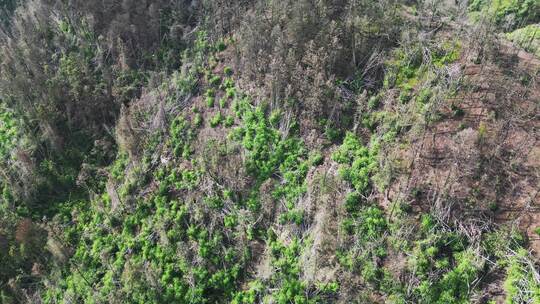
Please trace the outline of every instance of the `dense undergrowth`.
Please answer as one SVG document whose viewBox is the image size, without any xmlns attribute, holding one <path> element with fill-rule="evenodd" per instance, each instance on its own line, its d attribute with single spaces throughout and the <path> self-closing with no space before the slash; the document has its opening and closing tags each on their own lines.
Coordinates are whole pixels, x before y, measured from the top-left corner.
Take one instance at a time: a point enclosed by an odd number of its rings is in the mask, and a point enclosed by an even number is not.
<svg viewBox="0 0 540 304">
<path fill-rule="evenodd" d="M 409 188 L 417 142 L 445 122 L 456 124 L 457 132 L 477 127 L 465 120 L 467 105 L 456 97 L 471 86 L 458 70 L 463 61 L 481 62 L 482 58 L 468 58 L 468 43 L 464 35 L 439 35 L 421 20 L 427 15 L 433 23 L 446 13 L 430 1 L 231 1 L 229 6 L 213 1 L 104 2 L 96 6 L 80 1 L 30 1 L 22 6 L 2 36 L 3 55 L 0 82 L 0 184 L 2 188 L 0 220 L 0 303 L 395 303 L 539 303 L 540 285 L 535 257 L 529 250 L 527 237 L 511 222 L 495 222 L 484 215 L 496 213 L 497 203 L 474 193 L 462 201 L 427 181 Z M 471 18 L 500 27 L 510 39 L 534 54 L 534 29 L 539 17 L 536 1 L 470 1 Z M 474 142 L 482 153 L 482 139 L 490 134 L 481 123 Z M 454 30 L 440 21 L 447 34 Z M 414 10 L 416 17 L 399 14 Z M 480 163 L 472 169 L 482 173 Z"/>
</svg>

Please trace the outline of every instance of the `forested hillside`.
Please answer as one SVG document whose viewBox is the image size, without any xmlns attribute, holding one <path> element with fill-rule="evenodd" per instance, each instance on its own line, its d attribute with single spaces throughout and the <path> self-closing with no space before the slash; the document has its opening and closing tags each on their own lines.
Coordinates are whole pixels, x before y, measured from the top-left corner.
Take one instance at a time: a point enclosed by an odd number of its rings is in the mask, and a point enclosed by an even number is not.
<svg viewBox="0 0 540 304">
<path fill-rule="evenodd" d="M 319 303 L 458 304 L 473 303 L 540 304 L 540 6 L 537 0 L 1 0 L 0 9 L 0 303 L 171 303 L 298 304 Z"/>
</svg>

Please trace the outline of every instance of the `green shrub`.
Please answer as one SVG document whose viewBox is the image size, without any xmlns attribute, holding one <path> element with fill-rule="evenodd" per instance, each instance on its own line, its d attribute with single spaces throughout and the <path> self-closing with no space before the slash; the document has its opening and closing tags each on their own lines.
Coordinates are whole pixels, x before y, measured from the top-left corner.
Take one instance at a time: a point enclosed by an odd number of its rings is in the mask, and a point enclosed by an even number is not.
<svg viewBox="0 0 540 304">
<path fill-rule="evenodd" d="M 215 102 L 215 98 L 210 96 L 207 96 L 206 99 L 206 103 L 208 107 L 214 107 Z"/>
<path fill-rule="evenodd" d="M 221 112 L 217 112 L 217 114 L 210 119 L 210 126 L 213 128 L 217 127 L 221 122 L 223 118 Z"/>
<path fill-rule="evenodd" d="M 234 80 L 230 77 L 226 77 L 221 86 L 222 89 L 225 89 L 234 88 L 235 84 L 234 85 Z"/>
<path fill-rule="evenodd" d="M 215 209 L 219 209 L 223 208 L 223 200 L 220 198 L 216 196 L 211 196 L 213 197 L 208 197 L 204 199 L 205 203 L 210 206 L 210 207 Z"/>
<path fill-rule="evenodd" d="M 350 182 L 355 189 L 360 193 L 364 194 L 370 189 L 370 178 L 377 168 L 377 163 L 375 157 L 375 150 L 371 151 L 362 144 L 355 135 L 351 133 L 347 133 L 342 145 L 339 148 L 332 156 L 333 160 L 342 165 L 339 170 L 340 176 L 346 181 Z"/>
<path fill-rule="evenodd" d="M 117 180 L 121 180 L 124 176 L 125 172 L 125 170 L 129 161 L 127 153 L 118 153 L 117 158 L 113 163 L 110 168 L 110 172 L 112 177 Z"/>
<path fill-rule="evenodd" d="M 225 118 L 224 126 L 226 127 L 230 127 L 234 125 L 234 117 L 229 115 Z"/>
<path fill-rule="evenodd" d="M 311 165 L 312 166 L 318 166 L 323 164 L 324 160 L 324 158 L 320 151 L 312 151 L 309 156 L 309 162 Z"/>
<path fill-rule="evenodd" d="M 303 211 L 299 210 L 290 210 L 280 215 L 279 220 L 280 224 L 284 224 L 288 222 L 291 222 L 296 224 L 297 225 L 301 225 L 303 221 Z"/>
<path fill-rule="evenodd" d="M 351 192 L 346 195 L 345 200 L 345 209 L 349 212 L 354 212 L 359 210 L 360 204 L 362 199 L 360 194 L 357 192 Z"/>
<path fill-rule="evenodd" d="M 224 107 L 225 109 L 227 105 L 227 101 L 226 98 L 222 98 L 219 100 L 219 104 L 220 108 L 224 109 Z"/>
<path fill-rule="evenodd" d="M 326 126 L 325 131 L 325 135 L 330 141 L 335 142 L 339 140 L 342 136 L 343 134 L 341 130 L 340 129 L 329 126 Z"/>
<path fill-rule="evenodd" d="M 428 296 L 428 298 L 436 298 L 437 300 L 427 303 L 461 303 L 468 301 L 470 294 L 472 291 L 470 286 L 477 278 L 479 274 L 479 270 L 481 269 L 481 263 L 478 258 L 478 255 L 471 251 L 465 251 L 454 256 L 455 260 L 455 267 L 450 271 L 444 275 L 437 285 L 440 291 L 440 294 L 434 293 L 434 297 Z"/>
<path fill-rule="evenodd" d="M 226 45 L 224 41 L 219 41 L 216 45 L 215 47 L 218 52 L 221 52 L 225 50 L 226 49 Z"/>
<path fill-rule="evenodd" d="M 190 142 L 195 136 L 187 120 L 182 116 L 177 116 L 171 124 L 169 132 L 170 134 L 170 142 L 175 156 L 180 157 L 180 156 L 185 158 L 189 157 L 192 151 L 191 150 Z"/>
<path fill-rule="evenodd" d="M 461 52 L 461 43 L 458 41 L 451 42 L 446 40 L 440 47 L 434 49 L 432 53 L 432 61 L 436 67 L 442 67 L 446 66 L 455 62 L 460 58 Z"/>
<path fill-rule="evenodd" d="M 299 140 L 291 138 L 283 139 L 278 130 L 272 127 L 261 108 L 250 109 L 243 105 L 242 125 L 233 131 L 233 137 L 241 141 L 245 149 L 249 152 L 246 163 L 248 170 L 252 175 L 257 176 L 260 181 L 264 181 L 274 173 L 280 171 L 285 179 L 296 179 L 298 173 L 305 176 L 307 169 L 305 165 L 299 167 L 298 160 L 300 156 L 305 156 L 306 152 L 303 148 L 302 144 Z"/>
<path fill-rule="evenodd" d="M 203 120 L 202 115 L 200 113 L 196 113 L 196 115 L 195 115 L 193 123 L 196 128 L 200 128 L 198 127 L 202 126 Z"/>
<path fill-rule="evenodd" d="M 9 157 L 16 144 L 16 142 L 19 136 L 19 129 L 14 114 L 8 110 L 0 103 L 0 159 L 6 161 Z"/>
<path fill-rule="evenodd" d="M 221 82 L 221 77 L 217 75 L 214 75 L 216 76 L 212 76 L 209 80 L 209 83 L 213 86 L 218 87 Z"/>
<path fill-rule="evenodd" d="M 321 283 L 317 284 L 317 288 L 320 292 L 325 293 L 337 293 L 339 290 L 340 286 L 338 282 L 330 282 L 326 283 Z"/>
<path fill-rule="evenodd" d="M 431 215 L 427 214 L 423 214 L 421 218 L 421 227 L 424 232 L 428 232 L 433 229 L 435 228 L 436 224 L 435 220 Z"/>
<path fill-rule="evenodd" d="M 165 179 L 168 184 L 174 186 L 175 189 L 180 190 L 192 190 L 198 185 L 199 181 L 200 172 L 192 170 L 173 170 Z"/>
<path fill-rule="evenodd" d="M 236 95 L 236 89 L 233 87 L 228 87 L 230 88 L 226 88 L 226 91 L 225 96 L 228 98 L 234 98 Z"/>
<path fill-rule="evenodd" d="M 277 127 L 281 119 L 282 115 L 281 110 L 277 109 L 279 110 L 273 110 L 270 115 L 269 120 L 270 124 L 275 127 Z"/>
<path fill-rule="evenodd" d="M 423 72 L 421 68 L 422 62 L 422 50 L 416 46 L 406 52 L 402 49 L 398 49 L 394 52 L 392 61 L 385 62 L 388 70 L 385 76 L 383 84 L 385 88 L 390 88 L 395 87 L 402 88 L 407 87 L 414 88 Z"/>
<path fill-rule="evenodd" d="M 269 245 L 272 255 L 272 265 L 278 269 L 276 280 L 279 284 L 278 288 L 272 292 L 272 297 L 276 303 L 283 304 L 295 303 L 300 304 L 314 302 L 309 300 L 306 294 L 307 284 L 300 280 L 300 269 L 299 258 L 301 254 L 302 247 L 300 241 L 295 238 L 287 245 L 285 245 L 279 241 L 270 241 Z"/>
<path fill-rule="evenodd" d="M 245 291 L 243 291 L 236 293 L 232 300 L 231 304 L 253 304 L 260 303 L 259 299 L 264 289 L 264 285 L 258 280 L 254 281 L 249 283 L 249 289 Z"/>
<path fill-rule="evenodd" d="M 353 218 L 349 217 L 349 218 L 344 219 L 341 224 L 341 228 L 348 234 L 353 234 L 354 232 L 355 224 Z"/>
<path fill-rule="evenodd" d="M 236 215 L 228 215 L 224 217 L 224 226 L 228 228 L 234 228 L 238 224 L 238 220 Z"/>
<path fill-rule="evenodd" d="M 484 267 L 484 261 L 478 253 L 476 248 L 468 247 L 467 239 L 458 233 L 442 229 L 435 221 L 432 216 L 426 214 L 422 216 L 419 234 L 419 238 L 415 241 L 411 251 L 407 255 L 410 269 L 419 282 L 414 291 L 411 301 L 415 303 L 468 303 L 471 295 L 474 291 L 472 282 L 477 281 L 482 274 Z"/>
<path fill-rule="evenodd" d="M 386 219 L 383 212 L 380 208 L 374 207 L 367 207 L 361 211 L 358 217 L 360 222 L 359 229 L 362 237 L 373 239 L 378 239 L 387 228 L 387 224 Z"/>
</svg>

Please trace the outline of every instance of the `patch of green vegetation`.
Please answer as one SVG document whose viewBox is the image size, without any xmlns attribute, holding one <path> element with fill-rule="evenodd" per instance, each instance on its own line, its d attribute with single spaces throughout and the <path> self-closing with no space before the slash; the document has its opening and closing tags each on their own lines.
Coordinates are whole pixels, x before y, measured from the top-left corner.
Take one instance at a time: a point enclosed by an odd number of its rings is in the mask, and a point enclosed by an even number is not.
<svg viewBox="0 0 540 304">
<path fill-rule="evenodd" d="M 265 288 L 263 284 L 258 280 L 256 280 L 249 283 L 249 287 L 247 290 L 236 293 L 233 298 L 231 304 L 254 304 L 259 303 L 262 295 Z"/>
<path fill-rule="evenodd" d="M 280 241 L 270 237 L 268 246 L 271 250 L 272 258 L 271 264 L 278 270 L 274 279 L 278 286 L 276 290 L 271 295 L 275 302 L 281 304 L 286 304 L 290 303 L 301 304 L 315 303 L 315 299 L 309 299 L 306 292 L 307 288 L 307 284 L 300 279 L 300 265 L 299 258 L 301 254 L 302 246 L 302 242 L 295 238 L 291 240 L 289 244 L 285 244 Z"/>
<path fill-rule="evenodd" d="M 309 163 L 313 166 L 317 166 L 321 165 L 324 161 L 324 156 L 318 151 L 312 151 L 309 156 Z"/>
<path fill-rule="evenodd" d="M 209 82 L 212 86 L 219 86 L 221 82 L 221 77 L 217 75 L 213 75 L 215 76 L 210 77 Z"/>
<path fill-rule="evenodd" d="M 202 115 L 200 113 L 196 113 L 194 118 L 193 123 L 195 128 L 200 128 L 198 127 L 202 126 L 203 120 Z"/>
<path fill-rule="evenodd" d="M 230 88 L 226 88 L 226 91 L 225 96 L 228 98 L 234 98 L 236 94 L 236 89 L 233 87 L 228 87 Z"/>
<path fill-rule="evenodd" d="M 215 48 L 217 52 L 221 52 L 225 50 L 227 46 L 225 42 L 226 41 L 220 40 L 215 46 Z"/>
<path fill-rule="evenodd" d="M 122 179 L 124 177 L 125 171 L 129 161 L 127 153 L 123 152 L 119 152 L 116 159 L 111 165 L 110 168 L 110 173 L 113 178 L 118 181 Z"/>
<path fill-rule="evenodd" d="M 447 65 L 451 64 L 455 62 L 460 58 L 461 52 L 461 43 L 458 41 L 446 41 L 439 47 L 434 49 L 432 53 L 432 61 L 435 66 L 439 67 L 443 67 Z"/>
<path fill-rule="evenodd" d="M 210 96 L 207 96 L 206 98 L 206 102 L 207 106 L 211 108 L 212 107 L 214 107 L 215 102 L 215 98 Z"/>
<path fill-rule="evenodd" d="M 525 27 L 516 30 L 510 33 L 507 33 L 506 36 L 508 39 L 527 51 L 532 53 L 539 57 L 540 57 L 540 25 L 536 24 L 532 24 Z"/>
<path fill-rule="evenodd" d="M 411 87 L 407 87 L 403 89 L 403 90 L 400 94 L 398 98 L 401 103 L 403 104 L 407 104 L 412 98 L 411 93 L 412 89 Z"/>
<path fill-rule="evenodd" d="M 222 83 L 220 87 L 225 90 L 230 88 L 234 88 L 235 86 L 234 79 L 233 81 L 232 77 L 226 77 Z"/>
<path fill-rule="evenodd" d="M 236 288 L 236 282 L 241 273 L 242 265 L 241 259 L 242 253 L 230 248 L 222 249 L 223 235 L 217 231 L 211 231 L 196 224 L 190 213 L 188 204 L 171 200 L 163 196 L 156 196 L 138 204 L 136 209 L 125 215 L 120 227 L 122 232 L 114 235 L 109 234 L 101 228 L 103 223 L 112 220 L 111 216 L 101 212 L 81 214 L 78 225 L 69 229 L 83 229 L 89 237 L 82 237 L 73 258 L 77 263 L 77 271 L 67 276 L 65 290 L 49 289 L 45 298 L 46 303 L 57 301 L 63 294 L 71 294 L 76 299 L 82 302 L 106 300 L 109 295 L 116 292 L 116 286 L 122 286 L 123 292 L 117 295 L 133 303 L 143 302 L 148 303 L 176 302 L 191 303 L 203 303 L 222 302 L 222 297 L 229 298 Z M 197 246 L 196 254 L 203 264 L 192 268 L 189 261 L 175 254 L 183 242 L 191 242 Z M 152 273 L 161 291 L 137 287 L 146 286 L 148 278 L 142 273 Z M 163 229 L 161 225 L 170 226 L 166 233 L 158 237 L 153 232 L 157 229 Z M 99 293 L 95 293 L 89 284 L 100 286 Z M 146 268 L 142 267 L 145 261 L 152 261 Z M 163 238 L 167 239 L 169 244 L 163 245 Z M 111 267 L 100 267 L 106 262 Z M 123 252 L 130 252 L 129 256 L 125 256 Z"/>
<path fill-rule="evenodd" d="M 19 137 L 19 128 L 17 125 L 15 117 L 12 112 L 4 108 L 2 104 L 0 104 L 0 158 L 3 162 L 10 158 L 10 156 L 16 145 Z"/>
<path fill-rule="evenodd" d="M 470 286 L 481 275 L 484 263 L 473 250 L 469 248 L 465 238 L 454 232 L 444 232 L 433 217 L 424 214 L 420 226 L 420 234 L 415 241 L 395 239 L 393 235 L 394 229 L 401 229 L 400 224 L 390 222 L 384 211 L 378 207 L 371 205 L 366 196 L 371 188 L 371 179 L 378 170 L 377 165 L 378 144 L 375 140 L 368 149 L 352 134 L 348 132 L 342 145 L 331 157 L 340 164 L 340 176 L 356 190 L 346 196 L 344 203 L 349 215 L 342 223 L 342 228 L 348 235 L 351 246 L 342 248 L 338 253 L 339 262 L 350 271 L 358 271 L 364 280 L 399 303 L 403 303 L 408 300 L 417 303 L 467 303 L 473 291 Z M 407 296 L 403 286 L 389 275 L 388 271 L 376 261 L 385 258 L 390 250 L 388 243 L 394 244 L 407 252 L 410 272 L 419 281 L 412 293 Z"/>
<path fill-rule="evenodd" d="M 371 148 L 365 147 L 354 134 L 349 132 L 346 135 L 342 145 L 332 154 L 332 159 L 340 164 L 339 173 L 342 179 L 348 182 L 354 190 L 345 196 L 344 208 L 349 214 L 342 224 L 343 229 L 348 235 L 350 245 L 343 248 L 338 252 L 338 257 L 341 264 L 351 271 L 360 273 L 363 280 L 377 286 L 384 282 L 384 271 L 376 261 L 386 256 L 385 233 L 388 225 L 384 211 L 367 200 L 371 187 L 371 178 L 377 170 L 378 164 L 376 160 L 378 153 L 378 144 L 373 142 Z"/>
<path fill-rule="evenodd" d="M 96 134 L 84 134 L 62 122 L 53 126 L 71 132 L 64 157 L 51 156 L 50 143 L 40 145 L 36 172 L 45 180 L 40 193 L 45 202 L 61 200 L 50 214 L 56 219 L 42 223 L 48 229 L 40 240 L 20 241 L 5 232 L 5 226 L 16 229 L 18 217 L 3 219 L 10 210 L 0 204 L 0 257 L 0 268 L 17 276 L 1 274 L 0 302 L 11 301 L 11 295 L 5 296 L 3 286 L 33 286 L 42 282 L 42 293 L 34 295 L 45 303 L 236 303 L 260 303 L 297 304 L 348 302 L 370 303 L 375 299 L 389 303 L 468 303 L 491 270 L 507 269 L 506 290 L 508 303 L 536 303 L 540 291 L 525 250 L 516 251 L 504 232 L 483 225 L 473 244 L 456 227 L 440 218 L 419 212 L 416 203 L 428 196 L 418 183 L 411 192 L 396 193 L 391 181 L 404 166 L 387 166 L 398 148 L 404 150 L 412 145 L 401 135 L 420 125 L 423 111 L 446 93 L 438 83 L 444 69 L 461 58 L 460 42 L 444 42 L 441 46 L 418 45 L 399 47 L 388 61 L 384 87 L 360 106 L 358 133 L 346 133 L 357 119 L 354 98 L 341 98 L 333 93 L 342 85 L 355 97 L 370 85 L 363 72 L 355 72 L 352 80 L 338 81 L 321 95 L 308 96 L 320 88 L 312 85 L 312 69 L 326 81 L 338 75 L 328 69 L 334 59 L 329 54 L 327 62 L 318 62 L 318 53 L 291 61 L 304 72 L 305 83 L 284 90 L 300 92 L 285 102 L 258 100 L 258 107 L 234 84 L 232 68 L 223 68 L 224 77 L 213 74 L 228 54 L 214 54 L 228 48 L 217 32 L 210 35 L 217 43 L 210 43 L 205 32 L 198 31 L 193 47 L 183 53 L 181 71 L 161 73 L 170 78 L 159 84 L 160 75 L 129 68 L 113 79 L 112 97 L 128 104 L 141 155 L 120 149 L 110 160 L 89 153 Z M 105 82 L 88 85 L 92 77 L 102 78 L 93 68 L 96 61 L 93 44 L 79 48 L 57 49 L 58 76 L 74 101 L 109 90 Z M 148 80 L 165 96 L 165 128 L 147 131 L 155 112 L 140 109 L 137 94 Z M 13 115 L 0 111 L 0 160 L 10 158 L 21 131 Z M 383 14 L 354 19 L 350 27 L 362 26 L 365 35 L 386 36 L 381 24 L 363 24 L 368 20 L 382 20 Z M 144 56 L 151 62 L 180 57 L 167 38 L 159 49 Z M 81 163 L 92 168 L 93 187 L 77 194 Z M 219 136 L 225 129 L 198 135 L 205 114 L 213 114 L 208 123 L 211 128 L 236 126 L 227 138 Z M 209 108 L 219 102 L 220 109 L 188 109 L 179 97 L 194 97 L 199 105 L 201 94 Z M 309 139 L 309 145 L 303 143 L 307 123 L 315 122 L 314 135 L 325 135 L 331 142 Z M 345 194 L 328 223 L 317 216 L 336 205 L 330 201 Z M 308 112 L 319 105 L 333 113 L 324 119 Z M 39 219 L 46 213 L 28 208 L 18 214 Z M 366 10 L 394 2 L 371 4 L 369 0 L 353 4 Z M 3 202 L 13 202 L 13 196 L 1 179 Z M 183 16 L 158 9 L 162 22 Z M 72 36 L 72 25 L 61 21 L 59 31 Z M 280 72 L 289 73 L 287 61 L 274 60 Z M 53 265 L 53 271 L 46 274 L 39 269 L 46 261 Z M 325 158 L 336 147 L 331 159 L 337 163 L 340 181 L 334 175 L 335 163 Z M 160 25 L 160 32 L 193 37 L 187 33 L 175 33 Z M 326 37 L 317 36 L 315 47 L 324 46 Z M 319 223 L 324 235 L 309 235 Z M 263 276 L 253 271 L 256 263 L 265 268 Z M 452 106 L 456 118 L 464 115 L 458 106 Z M 10 262 L 20 263 L 19 257 L 30 263 L 18 268 Z M 49 259 L 45 247 L 60 257 Z M 340 57 L 349 53 L 348 47 L 341 46 Z M 264 250 L 268 260 L 253 256 Z M 410 7 L 411 12 L 423 15 L 423 10 Z M 398 274 L 391 273 L 388 263 L 399 270 Z M 312 271 L 324 271 L 335 268 L 322 276 Z M 312 102 L 329 96 L 327 103 Z M 316 28 L 317 19 L 305 28 Z M 235 116 L 228 115 L 229 101 Z M 62 244 L 50 249 L 54 240 Z M 381 54 L 388 53 L 384 42 Z M 486 255 L 492 263 L 483 263 Z"/>
<path fill-rule="evenodd" d="M 214 89 L 211 88 L 207 90 L 205 94 L 206 98 L 205 96 L 206 103 L 208 107 L 213 107 L 215 103 L 216 93 Z"/>
<path fill-rule="evenodd" d="M 303 211 L 299 210 L 296 210 L 292 209 L 294 210 L 289 210 L 279 216 L 279 221 L 282 225 L 289 222 L 294 223 L 297 225 L 301 225 L 303 221 L 304 215 L 303 216 Z"/>
<path fill-rule="evenodd" d="M 528 251 L 523 248 L 519 248 L 515 253 L 510 256 L 506 270 L 507 274 L 504 284 L 504 288 L 506 293 L 506 298 L 505 303 L 509 304 L 528 303 L 540 303 L 540 283 L 533 273 L 535 271 L 533 262 L 530 260 Z"/>
<path fill-rule="evenodd" d="M 199 183 L 201 172 L 196 170 L 172 170 L 168 176 L 164 179 L 163 184 L 165 185 L 169 185 L 177 190 L 191 190 L 195 188 Z"/>
<path fill-rule="evenodd" d="M 226 98 L 222 98 L 219 100 L 219 104 L 220 108 L 224 109 L 225 108 L 227 107 L 227 100 Z"/>
<path fill-rule="evenodd" d="M 394 87 L 411 89 L 418 83 L 419 79 L 424 72 L 421 68 L 422 64 L 422 51 L 418 48 L 413 48 L 407 52 L 406 52 L 401 49 L 394 51 L 393 59 L 386 63 L 387 69 L 387 73 L 385 74 L 384 85 L 385 88 L 390 88 Z"/>
<path fill-rule="evenodd" d="M 350 271 L 355 272 L 359 272 L 363 280 L 375 286 L 380 286 L 384 280 L 384 270 L 377 261 L 386 256 L 387 252 L 385 241 L 385 235 L 388 225 L 385 214 L 379 207 L 364 204 L 353 208 L 349 208 L 350 216 L 342 222 L 342 226 L 349 236 L 351 244 L 338 252 L 338 257 L 341 264 Z M 349 196 L 347 200 L 353 199 L 355 197 Z"/>
<path fill-rule="evenodd" d="M 305 178 L 310 166 L 307 152 L 303 144 L 299 139 L 292 137 L 284 138 L 278 129 L 273 126 L 271 122 L 272 118 L 267 118 L 261 106 L 253 108 L 245 99 L 235 101 L 236 112 L 241 118 L 240 126 L 233 130 L 232 137 L 240 142 L 247 151 L 246 167 L 249 173 L 256 178 L 259 185 L 273 176 L 277 176 L 280 180 L 273 193 L 273 197 L 277 199 L 284 199 L 289 211 L 293 210 L 297 199 L 306 191 Z M 299 219 L 295 214 L 294 218 Z"/>
<path fill-rule="evenodd" d="M 331 142 L 335 142 L 341 139 L 343 135 L 343 131 L 338 128 L 337 128 L 327 125 L 325 128 L 325 135 L 329 141 L 330 140 Z"/>
<path fill-rule="evenodd" d="M 414 292 L 418 303 L 467 303 L 472 291 L 471 284 L 480 275 L 484 263 L 472 249 L 468 249 L 466 239 L 453 232 L 442 232 L 432 216 L 424 215 L 421 222 L 421 229 L 423 233 L 423 237 L 416 241 L 409 259 L 409 266 L 412 272 L 421 280 Z M 434 272 L 441 274 L 433 277 Z"/>
<path fill-rule="evenodd" d="M 433 95 L 432 91 L 428 88 L 422 88 L 418 93 L 416 97 L 416 101 L 419 107 L 422 107 L 429 103 L 431 98 Z"/>
<path fill-rule="evenodd" d="M 482 264 L 477 254 L 470 250 L 453 254 L 454 266 L 437 281 L 435 283 L 429 280 L 423 280 L 415 291 L 416 292 L 420 303 L 453 303 L 457 304 L 462 303 L 468 303 L 472 291 L 471 286 L 478 276 L 482 266 Z M 438 259 L 435 264 L 435 268 L 444 269 L 450 266 L 449 261 L 444 259 Z M 436 247 L 431 247 L 426 250 L 426 254 L 431 255 L 436 255 L 437 251 Z"/>
<path fill-rule="evenodd" d="M 260 180 L 264 181 L 277 171 L 282 171 L 290 165 L 294 165 L 300 155 L 305 155 L 306 153 L 298 139 L 291 138 L 283 139 L 278 130 L 272 127 L 262 108 L 259 107 L 253 108 L 244 100 L 236 113 L 241 114 L 242 123 L 240 127 L 236 128 L 233 133 L 233 137 L 240 140 L 245 149 L 249 152 L 247 156 L 247 165 L 248 171 Z"/>
<path fill-rule="evenodd" d="M 540 3 L 535 0 L 474 0 L 469 3 L 469 10 L 473 12 L 480 12 L 492 16 L 497 24 L 509 23 L 506 25 L 513 28 L 520 25 L 534 23 L 540 21 Z"/>
<path fill-rule="evenodd" d="M 386 62 L 387 73 L 385 74 L 384 85 L 385 88 L 398 88 L 403 92 L 407 92 L 409 96 L 415 87 L 429 76 L 428 70 L 428 65 L 432 65 L 437 68 L 441 68 L 455 62 L 460 58 L 461 52 L 461 43 L 458 41 L 445 41 L 439 46 L 433 46 L 429 48 L 430 60 L 426 63 L 424 58 L 425 54 L 419 45 L 413 45 L 408 48 L 398 48 L 393 52 L 392 59 Z"/>
<path fill-rule="evenodd" d="M 210 120 L 210 125 L 213 129 L 214 128 L 220 125 L 223 119 L 221 112 L 217 112 Z"/>
<path fill-rule="evenodd" d="M 346 135 L 342 145 L 340 147 L 332 156 L 333 160 L 342 165 L 339 171 L 341 177 L 346 181 L 350 182 L 357 192 L 364 194 L 369 190 L 371 176 L 377 168 L 376 156 L 377 152 L 377 148 L 369 149 L 363 145 L 355 135 L 349 132 Z"/>
<path fill-rule="evenodd" d="M 170 139 L 169 141 L 172 147 L 172 151 L 176 157 L 180 157 L 187 158 L 191 154 L 192 150 L 190 145 L 190 141 L 194 138 L 195 134 L 188 121 L 182 116 L 178 116 L 172 121 L 169 132 L 170 134 Z"/>
<path fill-rule="evenodd" d="M 234 117 L 229 115 L 225 118 L 224 125 L 226 127 L 232 127 L 234 124 Z"/>
<path fill-rule="evenodd" d="M 230 191 L 207 196 L 199 201 L 183 200 L 173 193 L 198 190 L 203 170 L 189 152 L 182 157 L 190 161 L 192 168 L 179 168 L 168 166 L 161 166 L 154 171 L 154 181 L 158 186 L 146 196 L 137 196 L 137 201 L 122 211 L 121 215 L 112 209 L 112 201 L 106 193 L 94 200 L 84 208 L 78 209 L 77 221 L 68 227 L 63 234 L 75 245 L 75 252 L 71 260 L 77 271 L 66 270 L 65 278 L 59 284 L 47 290 L 43 298 L 46 303 L 55 303 L 67 296 L 78 302 L 107 302 L 112 295 L 128 303 L 217 303 L 228 302 L 236 292 L 246 262 L 249 257 L 248 250 L 227 239 L 227 230 L 239 224 L 237 218 L 232 215 L 225 218 L 221 225 L 211 228 L 204 225 L 204 217 L 211 216 L 213 210 L 222 210 L 225 201 L 232 198 Z M 185 151 L 194 137 L 194 133 L 187 119 L 180 114 L 171 122 L 168 146 L 171 150 Z M 122 153 L 111 168 L 112 175 L 126 186 L 134 183 L 136 192 L 146 187 L 141 170 L 135 162 L 126 174 L 128 156 Z M 123 204 L 128 203 L 134 193 L 130 190 L 120 196 Z M 194 256 L 178 254 L 186 248 L 186 244 L 191 244 Z M 152 284 L 157 288 L 143 288 Z M 199 217 L 201 212 L 205 214 L 203 218 Z"/>
</svg>

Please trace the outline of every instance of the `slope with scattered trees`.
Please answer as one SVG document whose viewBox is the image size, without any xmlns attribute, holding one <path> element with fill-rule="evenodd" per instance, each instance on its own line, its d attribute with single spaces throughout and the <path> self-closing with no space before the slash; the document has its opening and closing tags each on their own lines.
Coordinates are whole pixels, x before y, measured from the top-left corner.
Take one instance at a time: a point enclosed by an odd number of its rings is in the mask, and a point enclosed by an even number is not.
<svg viewBox="0 0 540 304">
<path fill-rule="evenodd" d="M 539 77 L 540 4 L 533 0 L 431 1 L 381 0 L 227 0 L 91 1 L 21 0 L 2 3 L 0 87 L 0 303 L 506 303 L 540 303 L 540 212 Z"/>
</svg>

